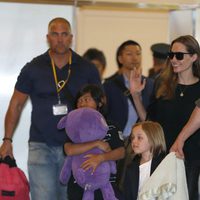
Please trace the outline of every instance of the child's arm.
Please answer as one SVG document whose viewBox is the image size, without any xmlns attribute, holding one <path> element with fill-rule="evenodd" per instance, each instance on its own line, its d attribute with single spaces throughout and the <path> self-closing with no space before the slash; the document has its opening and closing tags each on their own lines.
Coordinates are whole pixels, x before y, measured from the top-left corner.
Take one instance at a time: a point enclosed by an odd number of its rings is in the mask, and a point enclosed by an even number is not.
<svg viewBox="0 0 200 200">
<path fill-rule="evenodd" d="M 113 150 L 109 151 L 105 151 L 105 153 L 96 155 L 90 154 L 85 156 L 88 158 L 82 165 L 82 168 L 86 170 L 90 168 L 92 168 L 94 172 L 98 165 L 103 162 L 108 161 L 115 161 L 123 158 L 125 154 L 124 142 L 120 139 L 119 135 L 120 132 L 118 128 L 114 125 L 109 125 L 109 130 L 106 138 L 105 139 L 109 144 L 111 149 Z"/>
<path fill-rule="evenodd" d="M 87 169 L 92 168 L 94 173 L 94 171 L 95 171 L 99 164 L 103 162 L 112 160 L 115 161 L 123 158 L 125 154 L 125 151 L 124 147 L 121 147 L 117 148 L 111 151 L 103 153 L 104 154 L 93 155 L 95 154 L 89 154 L 84 157 L 89 158 L 80 166 L 85 170 L 89 170 Z"/>
<path fill-rule="evenodd" d="M 88 151 L 94 148 L 98 148 L 104 151 L 105 152 L 110 151 L 110 147 L 108 143 L 103 141 L 97 140 L 95 141 L 89 142 L 81 144 L 75 144 L 70 142 L 66 142 L 64 145 L 64 149 L 65 153 L 69 156 L 78 155 L 86 152 L 87 151 Z"/>
</svg>

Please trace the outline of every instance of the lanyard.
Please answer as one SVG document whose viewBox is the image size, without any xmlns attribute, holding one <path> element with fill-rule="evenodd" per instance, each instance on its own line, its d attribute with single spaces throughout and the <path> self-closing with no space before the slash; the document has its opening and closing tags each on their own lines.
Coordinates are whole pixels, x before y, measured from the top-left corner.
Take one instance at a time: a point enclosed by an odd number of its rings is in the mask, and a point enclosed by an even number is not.
<svg viewBox="0 0 200 200">
<path fill-rule="evenodd" d="M 67 83 L 69 79 L 71 71 L 72 56 L 70 51 L 69 64 L 68 75 L 66 79 L 67 80 L 62 80 L 58 82 L 58 78 L 57 77 L 55 65 L 52 57 L 50 55 L 51 61 L 51 63 L 53 71 L 54 79 L 56 87 L 56 89 L 58 97 L 58 103 L 61 104 L 60 96 L 60 92 L 64 87 Z"/>
</svg>

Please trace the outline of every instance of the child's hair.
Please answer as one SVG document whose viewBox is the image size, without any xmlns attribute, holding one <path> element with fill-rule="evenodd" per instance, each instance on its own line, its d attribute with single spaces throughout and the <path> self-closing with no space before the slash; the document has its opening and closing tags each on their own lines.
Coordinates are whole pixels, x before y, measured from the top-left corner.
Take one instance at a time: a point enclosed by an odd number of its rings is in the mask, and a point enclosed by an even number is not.
<svg viewBox="0 0 200 200">
<path fill-rule="evenodd" d="M 102 114 L 104 115 L 106 112 L 106 98 L 105 94 L 103 90 L 100 86 L 93 84 L 88 84 L 81 88 L 81 89 L 78 93 L 76 97 L 76 101 L 75 102 L 77 106 L 78 99 L 84 95 L 88 93 L 90 93 L 92 98 L 93 98 L 97 106 L 97 110 Z"/>
<path fill-rule="evenodd" d="M 158 155 L 163 152 L 166 152 L 166 145 L 165 141 L 164 132 L 162 127 L 159 123 L 151 121 L 143 121 L 145 122 L 140 122 L 135 124 L 132 129 L 138 126 L 141 126 L 143 131 L 144 131 L 147 136 L 149 142 L 151 146 L 151 152 L 153 155 L 154 156 Z"/>
</svg>

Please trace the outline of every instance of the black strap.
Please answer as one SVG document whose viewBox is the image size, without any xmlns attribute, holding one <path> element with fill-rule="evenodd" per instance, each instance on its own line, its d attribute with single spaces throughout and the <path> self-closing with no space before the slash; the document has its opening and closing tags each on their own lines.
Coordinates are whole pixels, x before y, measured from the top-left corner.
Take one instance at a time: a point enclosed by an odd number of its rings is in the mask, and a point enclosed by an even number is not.
<svg viewBox="0 0 200 200">
<path fill-rule="evenodd" d="M 134 103 L 132 96 L 129 89 L 127 88 L 123 82 L 117 79 L 114 79 L 114 83 L 115 83 L 117 87 L 118 85 L 119 90 L 120 88 L 122 92 L 123 92 L 124 96 L 128 97 L 132 104 L 136 112 L 137 112 L 137 110 Z M 139 122 L 140 121 L 139 116 L 136 122 Z"/>
<path fill-rule="evenodd" d="M 114 83 L 117 84 L 115 85 L 119 87 L 117 88 L 121 88 L 119 89 L 123 92 L 124 96 L 128 97 L 135 109 L 135 105 L 131 94 L 130 95 L 130 90 L 127 88 L 123 82 L 117 79 L 114 79 Z"/>
<path fill-rule="evenodd" d="M 4 163 L 8 165 L 9 165 L 10 169 L 12 167 L 17 167 L 16 162 L 14 158 L 13 159 L 9 156 L 6 156 L 3 160 L 1 157 L 0 162 L 0 163 Z"/>
</svg>

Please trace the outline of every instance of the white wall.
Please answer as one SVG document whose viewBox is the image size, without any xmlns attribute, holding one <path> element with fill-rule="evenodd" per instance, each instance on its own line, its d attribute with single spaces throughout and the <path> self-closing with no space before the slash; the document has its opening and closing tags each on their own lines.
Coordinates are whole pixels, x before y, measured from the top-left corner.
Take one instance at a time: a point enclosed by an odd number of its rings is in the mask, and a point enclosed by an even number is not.
<svg viewBox="0 0 200 200">
<path fill-rule="evenodd" d="M 169 24 L 170 30 L 170 41 L 171 41 L 178 37 L 182 35 L 191 35 L 195 36 L 195 25 L 193 19 L 193 11 L 191 10 L 181 10 L 179 11 L 171 11 L 170 14 Z"/>
<path fill-rule="evenodd" d="M 196 10 L 196 16 L 195 31 L 195 36 L 199 43 L 200 45 L 200 8 Z"/>
<path fill-rule="evenodd" d="M 71 6 L 64 6 L 48 5 L 34 4 L 0 3 L 0 23 L 1 27 L 0 36 L 1 40 L 0 51 L 0 122 L 0 140 L 4 134 L 4 118 L 17 76 L 24 64 L 32 59 L 33 57 L 43 53 L 48 47 L 46 41 L 46 37 L 48 22 L 55 17 L 65 17 L 73 24 L 73 10 Z M 31 106 L 29 101 L 22 115 L 19 125 L 16 130 L 13 144 L 14 148 L 14 153 L 18 166 L 27 173 L 27 144 L 29 133 Z"/>
<path fill-rule="evenodd" d="M 116 51 L 119 45 L 126 40 L 130 39 L 139 42 L 142 48 L 143 66 L 143 71 L 146 75 L 148 70 L 152 65 L 152 55 L 150 50 L 150 46 L 154 43 L 161 42 L 169 43 L 169 17 L 168 12 L 132 11 L 111 10 L 85 9 L 79 9 L 77 16 L 77 50 L 81 55 L 88 49 L 86 48 L 95 47 L 100 49 L 104 52 L 108 62 L 105 77 L 107 77 L 115 72 L 117 69 L 115 58 Z"/>
</svg>

